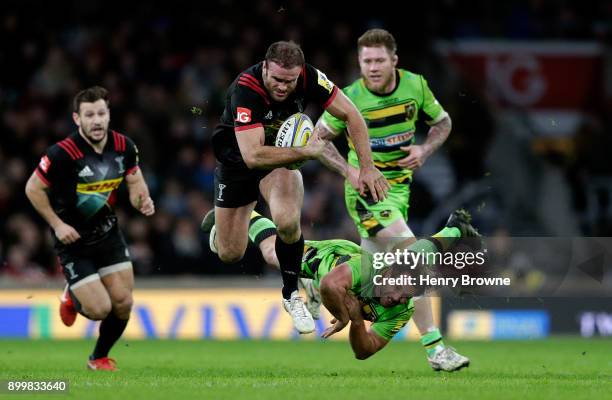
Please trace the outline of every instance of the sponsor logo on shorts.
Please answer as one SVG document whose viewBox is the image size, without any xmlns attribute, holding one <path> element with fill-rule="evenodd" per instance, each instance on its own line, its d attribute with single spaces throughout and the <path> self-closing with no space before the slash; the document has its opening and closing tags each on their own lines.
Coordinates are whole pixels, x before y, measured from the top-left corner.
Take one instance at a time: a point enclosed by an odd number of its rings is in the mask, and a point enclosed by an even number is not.
<svg viewBox="0 0 612 400">
<path fill-rule="evenodd" d="M 360 215 L 360 221 L 362 222 L 371 219 L 373 217 L 373 213 L 368 211 L 368 212 L 361 214 Z"/>
<path fill-rule="evenodd" d="M 74 268 L 74 262 L 73 264 L 72 262 L 65 265 L 64 268 L 66 268 L 70 274 L 69 279 L 74 279 L 78 277 L 78 274 L 75 273 Z"/>
<path fill-rule="evenodd" d="M 227 186 L 224 184 L 219 184 L 218 187 L 218 195 L 217 200 L 220 201 L 224 201 L 223 197 L 222 199 L 223 193 L 223 189 Z"/>
<path fill-rule="evenodd" d="M 245 123 L 247 123 L 251 121 L 251 113 L 252 113 L 250 109 L 242 107 L 237 107 L 236 116 L 236 122 Z"/>
<path fill-rule="evenodd" d="M 381 211 L 380 212 L 380 216 L 383 218 L 389 218 L 391 215 L 391 210 L 383 210 Z"/>
</svg>

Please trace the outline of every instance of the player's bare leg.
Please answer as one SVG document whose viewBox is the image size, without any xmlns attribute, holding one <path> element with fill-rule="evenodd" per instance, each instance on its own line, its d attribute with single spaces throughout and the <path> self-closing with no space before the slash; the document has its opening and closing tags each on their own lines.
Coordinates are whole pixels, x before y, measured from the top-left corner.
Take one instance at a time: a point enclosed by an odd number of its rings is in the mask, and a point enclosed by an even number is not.
<svg viewBox="0 0 612 400">
<path fill-rule="evenodd" d="M 94 370 L 102 370 L 117 371 L 116 364 L 114 359 L 108 357 L 109 351 L 123 333 L 127 325 L 133 303 L 132 294 L 134 283 L 133 271 L 131 262 L 127 261 L 101 268 L 98 272 L 103 289 L 106 294 L 111 307 L 107 315 L 103 318 L 99 328 L 99 336 L 93 352 L 88 361 L 88 368 Z"/>
<path fill-rule="evenodd" d="M 248 231 L 250 216 L 256 204 L 255 201 L 247 205 L 235 208 L 231 208 L 215 207 L 214 220 L 214 232 L 211 230 L 211 250 L 217 252 L 221 260 L 225 263 L 235 263 L 242 259 L 245 253 L 248 243 Z"/>
<path fill-rule="evenodd" d="M 112 304 L 110 296 L 98 273 L 88 276 L 82 280 L 75 283 L 71 286 L 70 290 L 75 303 L 74 305 L 77 311 L 87 318 L 93 320 L 99 320 L 103 321 L 100 327 L 100 336 L 103 337 L 102 325 L 112 314 Z M 89 369 L 96 370 L 104 370 L 115 371 L 116 369 L 114 360 L 104 357 L 99 357 L 95 358 L 93 354 L 89 358 L 87 365 Z M 106 340 L 99 337 L 98 342 Z"/>
<path fill-rule="evenodd" d="M 307 310 L 311 313 L 313 319 L 319 319 L 320 315 L 320 309 L 322 302 L 319 290 L 312 279 L 300 277 L 299 282 L 304 289 L 307 297 L 306 306 Z M 280 268 L 278 260 L 275 253 L 275 246 L 276 234 L 275 234 L 266 238 L 259 243 L 259 248 L 263 257 L 264 261 L 268 264 L 277 268 Z"/>
<path fill-rule="evenodd" d="M 298 281 L 304 245 L 304 240 L 301 232 L 300 223 L 304 192 L 301 174 L 296 170 L 290 170 L 283 168 L 278 168 L 266 176 L 260 183 L 260 191 L 270 207 L 272 219 L 277 227 L 277 236 L 275 242 L 275 252 L 279 262 L 283 281 L 283 306 L 293 319 L 294 325 L 300 333 L 311 333 L 315 327 L 311 314 L 306 308 L 299 294 L 298 287 Z"/>
<path fill-rule="evenodd" d="M 280 269 L 280 264 L 277 257 L 276 258 L 275 247 L 276 235 L 268 237 L 261 242 L 259 246 L 262 256 L 265 262 L 270 265 Z"/>
</svg>

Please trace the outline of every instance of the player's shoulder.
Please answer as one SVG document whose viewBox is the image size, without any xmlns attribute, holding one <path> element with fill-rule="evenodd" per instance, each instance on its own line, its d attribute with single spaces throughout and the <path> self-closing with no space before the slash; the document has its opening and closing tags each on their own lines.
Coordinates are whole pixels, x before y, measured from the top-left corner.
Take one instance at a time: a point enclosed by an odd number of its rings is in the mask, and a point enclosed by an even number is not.
<svg viewBox="0 0 612 400">
<path fill-rule="evenodd" d="M 423 79 L 423 75 L 417 74 L 416 72 L 408 71 L 407 69 L 399 68 L 397 70 L 401 81 L 419 81 Z"/>
<path fill-rule="evenodd" d="M 253 101 L 262 101 L 267 104 L 270 104 L 270 98 L 263 84 L 261 76 L 261 62 L 248 68 L 240 73 L 236 79 L 233 86 L 231 95 L 239 97 L 242 99 L 247 99 Z"/>
<path fill-rule="evenodd" d="M 342 87 L 342 91 L 349 99 L 354 100 L 366 93 L 365 84 L 362 77 L 354 81 L 346 86 Z"/>
<path fill-rule="evenodd" d="M 108 140 L 112 141 L 112 149 L 116 152 L 125 152 L 134 147 L 135 147 L 135 143 L 130 137 L 123 133 L 113 130 L 109 130 Z"/>
<path fill-rule="evenodd" d="M 76 135 L 78 135 L 73 133 L 55 143 L 47 148 L 46 155 L 50 158 L 54 160 L 59 160 L 66 161 L 70 160 L 74 161 L 83 158 L 84 154 L 78 142 Z"/>
<path fill-rule="evenodd" d="M 426 81 L 423 75 L 419 74 L 403 69 L 398 69 L 399 76 L 400 82 L 399 88 L 400 92 L 406 91 L 413 94 L 422 94 L 428 90 L 428 86 Z"/>
</svg>

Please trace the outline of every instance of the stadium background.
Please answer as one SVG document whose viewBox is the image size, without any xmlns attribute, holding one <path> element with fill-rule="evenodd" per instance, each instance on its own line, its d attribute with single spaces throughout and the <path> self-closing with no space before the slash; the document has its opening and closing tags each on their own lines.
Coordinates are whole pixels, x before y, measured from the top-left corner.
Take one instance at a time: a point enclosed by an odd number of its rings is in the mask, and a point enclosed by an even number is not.
<svg viewBox="0 0 612 400">
<path fill-rule="evenodd" d="M 208 251 L 207 238 L 198 232 L 199 221 L 212 205 L 214 157 L 210 147 L 210 135 L 221 113 L 224 91 L 237 73 L 261 59 L 269 42 L 291 38 L 302 45 L 308 62 L 323 70 L 341 88 L 358 76 L 355 46 L 356 38 L 371 26 L 389 29 L 399 42 L 399 66 L 424 75 L 437 97 L 453 118 L 453 131 L 448 141 L 416 175 L 412 190 L 409 224 L 418 236 L 432 232 L 452 209 L 464 204 L 472 210 L 479 229 L 488 236 L 610 236 L 612 229 L 612 166 L 609 161 L 612 99 L 612 2 L 532 1 L 448 1 L 412 2 L 405 8 L 372 10 L 320 1 L 272 2 L 173 2 L 171 6 L 137 2 L 88 2 L 56 3 L 3 1 L 0 10 L 0 337 L 90 337 L 96 327 L 83 321 L 70 331 L 59 326 L 55 310 L 63 279 L 51 247 L 51 234 L 24 196 L 24 185 L 44 149 L 73 130 L 70 105 L 73 95 L 82 88 L 99 83 L 111 90 L 111 127 L 131 136 L 140 147 L 142 168 L 157 206 L 156 216 L 145 220 L 128 207 L 124 192 L 117 209 L 133 257 L 137 278 L 135 315 L 128 329 L 127 337 L 211 338 L 296 337 L 279 305 L 280 275 L 265 265 L 253 248 L 239 265 L 224 266 Z M 612 302 L 608 299 L 488 299 L 477 304 L 448 299 L 436 305 L 436 315 L 445 331 L 455 338 L 534 338 L 560 332 L 587 336 L 612 335 Z M 312 239 L 341 238 L 359 240 L 344 208 L 342 180 L 314 161 L 302 168 L 306 191 L 302 224 L 305 236 Z M 519 265 L 511 273 L 523 280 L 537 279 Z M 416 337 L 411 325 L 402 337 Z"/>
</svg>

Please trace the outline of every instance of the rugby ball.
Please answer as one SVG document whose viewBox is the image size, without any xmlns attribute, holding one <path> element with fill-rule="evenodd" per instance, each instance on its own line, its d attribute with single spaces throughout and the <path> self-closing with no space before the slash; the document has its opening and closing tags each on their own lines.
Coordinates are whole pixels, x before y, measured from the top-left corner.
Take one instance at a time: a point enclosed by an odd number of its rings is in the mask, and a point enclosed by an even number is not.
<svg viewBox="0 0 612 400">
<path fill-rule="evenodd" d="M 306 114 L 300 113 L 296 113 L 283 122 L 277 133 L 275 142 L 275 146 L 280 147 L 302 147 L 306 145 L 313 132 L 314 128 L 313 122 L 311 120 Z"/>
</svg>

